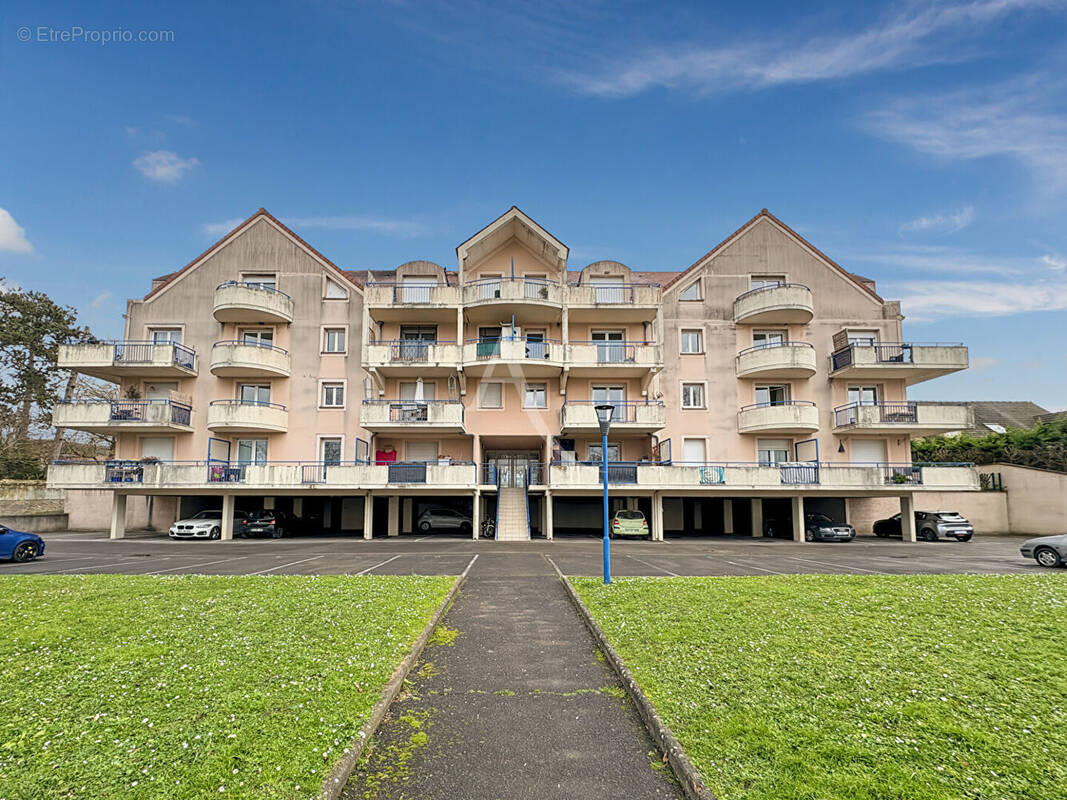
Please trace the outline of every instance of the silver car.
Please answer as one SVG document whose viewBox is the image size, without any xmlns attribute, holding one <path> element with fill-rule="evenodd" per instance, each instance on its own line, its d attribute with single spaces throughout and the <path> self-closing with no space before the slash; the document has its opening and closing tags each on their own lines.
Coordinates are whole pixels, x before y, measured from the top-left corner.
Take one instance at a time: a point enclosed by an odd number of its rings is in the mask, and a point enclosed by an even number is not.
<svg viewBox="0 0 1067 800">
<path fill-rule="evenodd" d="M 1034 558 L 1039 565 L 1045 567 L 1057 567 L 1063 565 L 1067 558 L 1067 533 L 1036 538 L 1025 541 L 1020 548 L 1021 554 L 1027 558 Z"/>
<path fill-rule="evenodd" d="M 472 521 L 469 515 L 452 509 L 437 508 L 424 511 L 418 516 L 417 525 L 420 531 L 427 532 L 433 530 L 453 530 L 467 533 L 471 532 Z"/>
</svg>

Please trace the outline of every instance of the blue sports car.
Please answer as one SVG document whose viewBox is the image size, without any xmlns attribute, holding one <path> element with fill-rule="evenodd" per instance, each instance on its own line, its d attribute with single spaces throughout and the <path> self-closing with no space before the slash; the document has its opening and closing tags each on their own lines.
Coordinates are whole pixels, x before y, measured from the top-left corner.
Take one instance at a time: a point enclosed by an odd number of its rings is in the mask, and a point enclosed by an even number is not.
<svg viewBox="0 0 1067 800">
<path fill-rule="evenodd" d="M 45 544 L 42 538 L 36 534 L 16 531 L 0 524 L 0 559 L 9 559 L 18 562 L 29 562 L 44 554 Z"/>
</svg>

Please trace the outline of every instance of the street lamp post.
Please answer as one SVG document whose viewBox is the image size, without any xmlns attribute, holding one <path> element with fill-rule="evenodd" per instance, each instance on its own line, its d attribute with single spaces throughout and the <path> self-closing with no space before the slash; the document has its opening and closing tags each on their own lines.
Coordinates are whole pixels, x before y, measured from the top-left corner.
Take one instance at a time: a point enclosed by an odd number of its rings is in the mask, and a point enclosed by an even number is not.
<svg viewBox="0 0 1067 800">
<path fill-rule="evenodd" d="M 610 553 L 609 503 L 608 458 L 608 435 L 614 410 L 614 406 L 607 404 L 595 406 L 602 438 L 602 472 L 603 494 L 603 584 L 610 584 L 611 580 Z"/>
</svg>

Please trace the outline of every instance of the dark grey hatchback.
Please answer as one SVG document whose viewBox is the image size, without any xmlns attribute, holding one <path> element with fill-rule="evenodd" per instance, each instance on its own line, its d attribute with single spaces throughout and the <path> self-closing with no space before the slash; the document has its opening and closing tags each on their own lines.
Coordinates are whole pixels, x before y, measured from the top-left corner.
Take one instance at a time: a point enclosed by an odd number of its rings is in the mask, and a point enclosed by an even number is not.
<svg viewBox="0 0 1067 800">
<path fill-rule="evenodd" d="M 249 537 L 268 536 L 275 538 L 281 538 L 287 534 L 291 535 L 298 532 L 300 527 L 300 519 L 286 511 L 262 509 L 249 512 L 247 526 L 244 530 L 245 535 Z"/>
</svg>

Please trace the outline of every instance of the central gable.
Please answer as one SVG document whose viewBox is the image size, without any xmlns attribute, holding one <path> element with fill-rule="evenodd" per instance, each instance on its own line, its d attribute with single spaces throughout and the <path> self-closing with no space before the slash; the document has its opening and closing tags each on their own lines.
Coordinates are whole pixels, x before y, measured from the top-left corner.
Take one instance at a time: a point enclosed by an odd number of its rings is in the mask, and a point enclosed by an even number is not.
<svg viewBox="0 0 1067 800">
<path fill-rule="evenodd" d="M 509 210 L 457 247 L 458 267 L 461 275 L 468 269 L 473 267 L 511 243 L 516 242 L 543 262 L 558 274 L 565 274 L 569 249 L 518 208 L 513 205 Z"/>
</svg>

